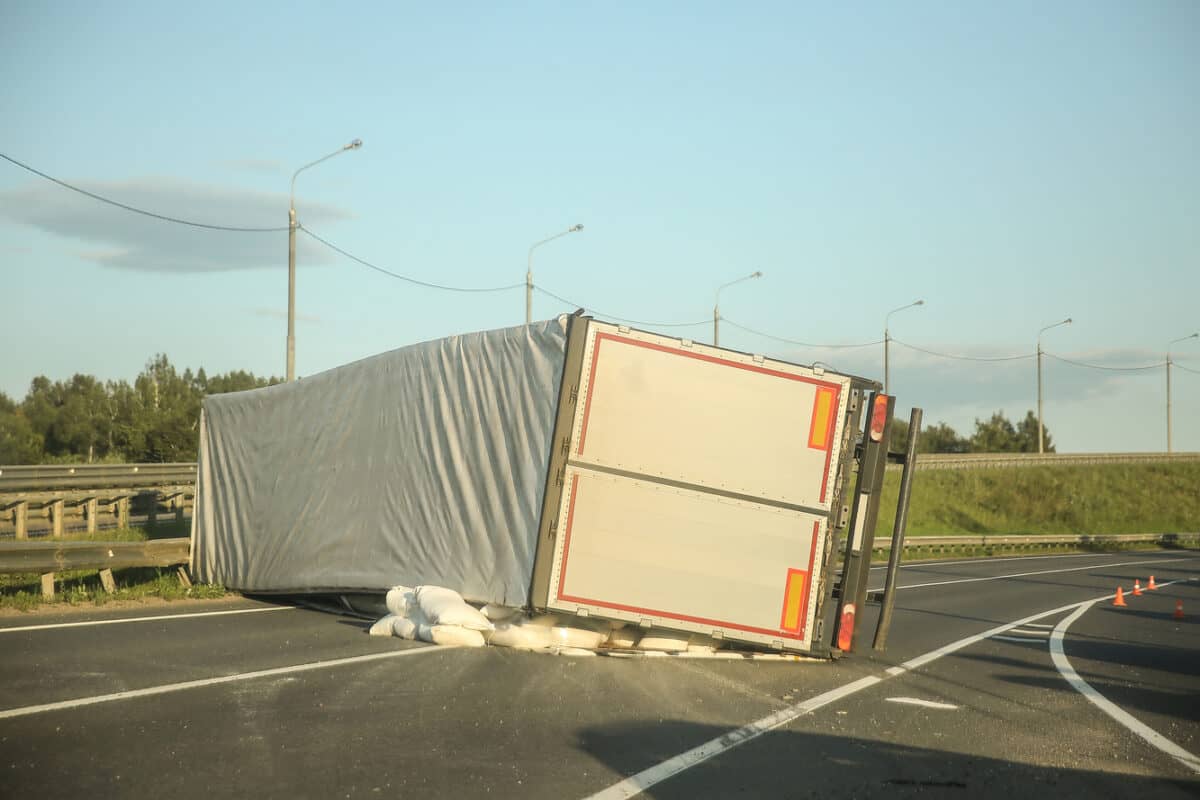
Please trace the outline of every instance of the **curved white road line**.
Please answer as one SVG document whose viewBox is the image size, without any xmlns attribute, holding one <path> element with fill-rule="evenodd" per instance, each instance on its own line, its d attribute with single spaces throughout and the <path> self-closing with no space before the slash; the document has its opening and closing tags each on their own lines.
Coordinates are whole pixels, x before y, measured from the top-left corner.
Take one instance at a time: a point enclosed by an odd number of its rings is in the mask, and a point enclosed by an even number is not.
<svg viewBox="0 0 1200 800">
<path fill-rule="evenodd" d="M 1200 773 L 1200 758 L 1153 730 L 1105 697 L 1079 676 L 1066 657 L 1063 646 L 1063 639 L 1068 628 L 1094 604 L 1097 600 L 1080 605 L 1071 615 L 1064 618 L 1054 629 L 1050 638 L 1050 653 L 1055 666 L 1066 681 L 1086 698 L 1116 721 L 1151 745 L 1176 759 L 1196 773 Z"/>
<path fill-rule="evenodd" d="M 776 712 L 718 737 L 624 779 L 590 796 L 585 800 L 618 800 L 635 796 L 658 783 L 822 707 L 889 679 L 907 673 L 967 647 L 1042 619 L 1078 609 L 1114 597 L 1111 593 L 1100 597 L 1066 605 L 1031 615 L 955 641 L 886 670 L 884 676 L 868 676 Z M 1158 584 L 1163 587 L 1185 580 Z"/>
</svg>

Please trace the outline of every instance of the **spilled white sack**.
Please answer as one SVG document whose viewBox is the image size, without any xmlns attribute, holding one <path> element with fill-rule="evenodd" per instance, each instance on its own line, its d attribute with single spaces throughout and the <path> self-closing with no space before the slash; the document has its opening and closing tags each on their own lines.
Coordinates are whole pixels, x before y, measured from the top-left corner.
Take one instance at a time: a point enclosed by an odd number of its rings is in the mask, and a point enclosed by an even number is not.
<svg viewBox="0 0 1200 800">
<path fill-rule="evenodd" d="M 373 624 L 369 630 L 369 635 L 374 636 L 389 636 L 393 635 L 393 627 L 394 623 L 398 618 L 393 614 L 388 614 Z"/>
<path fill-rule="evenodd" d="M 431 625 L 455 626 L 476 631 L 490 631 L 494 629 L 494 624 L 478 610 L 466 603 L 458 592 L 443 587 L 429 586 L 421 586 L 416 588 L 414 595 L 421 612 Z"/>
</svg>

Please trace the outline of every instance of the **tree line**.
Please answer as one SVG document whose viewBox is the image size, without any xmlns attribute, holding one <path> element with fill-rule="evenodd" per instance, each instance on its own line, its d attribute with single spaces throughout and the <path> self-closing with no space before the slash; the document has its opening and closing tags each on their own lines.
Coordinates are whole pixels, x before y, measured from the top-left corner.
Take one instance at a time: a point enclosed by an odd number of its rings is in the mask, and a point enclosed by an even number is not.
<svg viewBox="0 0 1200 800">
<path fill-rule="evenodd" d="M 209 377 L 202 367 L 193 373 L 190 368 L 179 373 L 164 354 L 151 359 L 132 384 L 124 380 L 102 382 L 92 375 L 77 374 L 67 381 L 52 381 L 43 375 L 34 378 L 24 399 L 19 404 L 0 391 L 0 464 L 176 462 L 194 461 L 197 457 L 199 413 L 203 396 L 265 387 L 283 381 L 277 377 L 259 377 L 241 370 Z M 975 419 L 975 432 L 967 438 L 942 421 L 923 430 L 918 445 L 918 453 L 1037 452 L 1038 428 L 1035 413 L 1031 411 L 1015 425 L 999 411 L 986 420 Z M 891 449 L 902 450 L 908 438 L 908 421 L 896 418 Z M 1045 452 L 1055 452 L 1048 430 L 1044 436 Z"/>
<path fill-rule="evenodd" d="M 264 378 L 241 370 L 210 376 L 201 367 L 194 374 L 189 367 L 180 374 L 164 354 L 153 356 L 132 384 L 124 380 L 103 382 L 91 375 L 77 374 L 65 381 L 52 381 L 43 375 L 34 378 L 24 399 L 18 403 L 0 391 L 0 464 L 175 462 L 193 461 L 197 458 L 199 417 L 202 398 L 207 395 L 265 387 L 283 381 L 277 377 Z"/>
<path fill-rule="evenodd" d="M 1038 419 L 1031 409 L 1023 419 L 1015 424 L 1006 418 L 1002 412 L 997 411 L 987 420 L 975 419 L 975 432 L 969 437 L 960 435 L 950 426 L 943 422 L 923 428 L 917 443 L 917 453 L 1038 453 Z M 896 418 L 894 422 L 891 450 L 904 450 L 908 440 L 908 421 Z M 1048 429 L 1043 428 L 1044 452 L 1053 453 L 1055 449 Z"/>
</svg>

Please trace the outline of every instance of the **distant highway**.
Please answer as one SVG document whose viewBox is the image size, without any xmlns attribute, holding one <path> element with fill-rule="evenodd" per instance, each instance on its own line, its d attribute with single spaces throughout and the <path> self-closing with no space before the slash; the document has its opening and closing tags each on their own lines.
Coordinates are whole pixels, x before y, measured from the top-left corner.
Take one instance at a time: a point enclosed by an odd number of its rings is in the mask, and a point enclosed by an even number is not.
<svg viewBox="0 0 1200 800">
<path fill-rule="evenodd" d="M 772 663 L 641 658 L 565 658 L 495 649 L 453 650 L 367 636 L 356 619 L 251 601 L 0 617 L 0 762 L 5 796 L 258 797 L 866 797 L 1196 797 L 1199 786 L 1200 723 L 1200 552 L 1167 550 L 905 565 L 888 653 L 863 653 L 834 662 Z M 1103 596 L 1152 574 L 1163 587 L 1115 608 Z M 1184 603 L 1185 619 L 1173 619 L 1176 601 Z"/>
</svg>

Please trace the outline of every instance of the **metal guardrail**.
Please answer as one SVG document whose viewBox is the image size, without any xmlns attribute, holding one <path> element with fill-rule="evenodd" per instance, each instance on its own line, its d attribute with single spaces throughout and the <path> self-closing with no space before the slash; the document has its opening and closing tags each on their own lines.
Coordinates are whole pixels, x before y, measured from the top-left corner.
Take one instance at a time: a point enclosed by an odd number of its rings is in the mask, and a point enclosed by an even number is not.
<svg viewBox="0 0 1200 800">
<path fill-rule="evenodd" d="M 947 470 L 1042 466 L 1084 466 L 1095 465 L 1176 463 L 1200 461 L 1200 452 L 1178 453 L 1091 453 L 1078 454 L 992 453 L 943 454 L 922 454 L 917 457 L 916 468 L 920 470 L 942 469 Z M 900 469 L 898 465 L 889 465 L 888 470 Z"/>
<path fill-rule="evenodd" d="M 24 491 L 56 491 L 70 489 L 94 490 L 112 488 L 153 488 L 158 486 L 191 484 L 195 482 L 197 465 L 191 462 L 183 463 L 141 464 L 43 465 L 20 465 L 0 466 L 0 494 Z"/>
<path fill-rule="evenodd" d="M 70 570 L 105 569 L 132 567 L 170 567 L 189 563 L 190 538 L 173 538 L 130 542 L 50 541 L 0 542 L 0 573 L 44 573 Z"/>
</svg>

